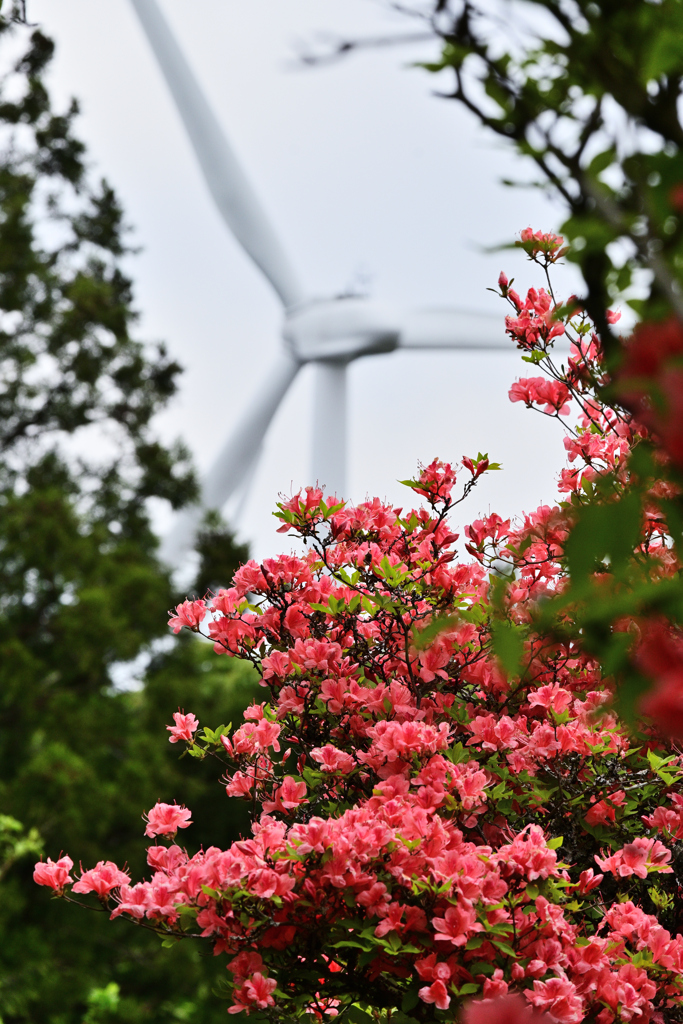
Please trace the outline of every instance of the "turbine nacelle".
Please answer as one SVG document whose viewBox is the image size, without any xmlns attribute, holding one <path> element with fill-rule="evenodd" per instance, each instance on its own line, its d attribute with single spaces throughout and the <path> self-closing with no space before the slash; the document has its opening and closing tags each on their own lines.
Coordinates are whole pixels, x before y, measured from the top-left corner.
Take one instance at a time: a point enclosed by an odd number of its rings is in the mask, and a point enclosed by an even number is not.
<svg viewBox="0 0 683 1024">
<path fill-rule="evenodd" d="M 284 339 L 294 357 L 301 362 L 349 361 L 364 355 L 390 352 L 398 347 L 400 335 L 399 317 L 390 307 L 369 298 L 356 296 L 341 296 L 330 299 L 318 299 L 298 304 L 287 309 L 283 333 Z"/>
</svg>

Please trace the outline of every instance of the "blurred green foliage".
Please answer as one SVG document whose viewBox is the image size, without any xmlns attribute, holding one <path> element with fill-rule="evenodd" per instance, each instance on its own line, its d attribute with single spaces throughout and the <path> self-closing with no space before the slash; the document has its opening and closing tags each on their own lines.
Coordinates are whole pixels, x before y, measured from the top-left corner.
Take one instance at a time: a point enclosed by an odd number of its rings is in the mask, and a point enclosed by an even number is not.
<svg viewBox="0 0 683 1024">
<path fill-rule="evenodd" d="M 683 272 L 683 165 L 680 99 L 683 80 L 683 1 L 677 0 L 502 0 L 490 4 L 473 0 L 437 0 L 412 12 L 426 19 L 442 42 L 441 57 L 422 66 L 444 79 L 441 95 L 462 103 L 487 129 L 508 140 L 527 160 L 532 173 L 523 183 L 546 190 L 563 200 L 568 216 L 561 230 L 572 246 L 569 258 L 579 266 L 587 287 L 582 298 L 613 360 L 618 360 L 619 346 L 605 315 L 609 304 L 625 296 L 644 318 L 657 318 L 672 310 L 683 317 L 680 283 Z"/>
<path fill-rule="evenodd" d="M 37 857 L 43 853 L 43 843 L 37 829 L 33 828 L 27 833 L 20 822 L 8 815 L 0 814 L 0 883 L 16 861 L 28 856 Z"/>
<path fill-rule="evenodd" d="M 235 720 L 254 695 L 250 669 L 218 658 L 196 638 L 167 640 L 166 611 L 177 600 L 167 571 L 159 564 L 145 499 L 153 497 L 179 507 L 196 494 L 196 483 L 183 445 L 164 447 L 154 436 L 151 419 L 174 393 L 179 369 L 162 348 L 143 345 L 130 334 L 135 322 L 131 283 L 122 267 L 126 230 L 118 200 L 106 181 L 92 188 L 84 172 L 85 149 L 73 133 L 76 104 L 63 114 L 52 109 L 44 78 L 54 47 L 41 30 L 0 16 L 0 60 L 7 71 L 0 82 L 0 1014 L 3 1024 L 94 1024 L 225 1020 L 224 1004 L 211 993 L 225 971 L 189 944 L 166 951 L 151 933 L 52 900 L 32 882 L 32 865 L 42 849 L 55 859 L 64 850 L 90 867 L 102 858 L 127 862 L 138 876 L 143 872 L 143 812 L 158 799 L 188 803 L 197 823 L 187 834 L 188 846 L 229 842 L 246 827 L 239 810 L 234 813 L 210 766 L 181 762 L 164 729 L 177 707 L 191 709 L 207 722 Z M 243 556 L 217 519 L 201 554 L 203 579 L 212 581 Z M 113 682 L 129 662 L 131 678 L 146 660 L 143 685 L 118 692 Z M 220 550 L 220 566 L 211 565 L 211 542 Z"/>
<path fill-rule="evenodd" d="M 205 517 L 196 536 L 195 551 L 200 558 L 195 581 L 190 592 L 199 597 L 204 596 L 209 589 L 215 591 L 222 586 L 226 586 L 239 566 L 249 559 L 248 545 L 238 544 L 218 513 L 210 510 Z"/>
<path fill-rule="evenodd" d="M 639 704 L 653 683 L 634 657 L 634 633 L 622 626 L 626 622 L 666 621 L 679 631 L 683 621 L 683 577 L 679 568 L 672 572 L 661 572 L 659 550 L 650 552 L 643 536 L 644 512 L 666 524 L 670 549 L 683 564 L 683 493 L 680 489 L 683 473 L 674 465 L 663 465 L 656 449 L 643 440 L 630 455 L 627 485 L 607 474 L 566 505 L 575 519 L 564 550 L 569 585 L 555 598 L 541 605 L 535 616 L 537 626 L 553 638 L 566 640 L 570 637 L 599 660 L 605 675 L 614 677 L 618 684 L 617 703 L 622 719 L 637 728 Z M 671 488 L 661 493 L 665 480 Z"/>
</svg>

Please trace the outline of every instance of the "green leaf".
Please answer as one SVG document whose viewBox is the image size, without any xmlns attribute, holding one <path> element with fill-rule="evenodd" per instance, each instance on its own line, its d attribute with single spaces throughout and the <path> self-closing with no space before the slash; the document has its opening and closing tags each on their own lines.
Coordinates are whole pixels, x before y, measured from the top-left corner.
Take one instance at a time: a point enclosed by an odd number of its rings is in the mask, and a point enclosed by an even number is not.
<svg viewBox="0 0 683 1024">
<path fill-rule="evenodd" d="M 349 1006 L 346 1012 L 347 1019 L 353 1024 L 370 1024 L 373 1020 L 372 1015 L 354 1003 L 353 1005 Z"/>
<path fill-rule="evenodd" d="M 683 75 L 683 34 L 678 23 L 669 20 L 665 28 L 663 24 L 659 31 L 653 34 L 653 40 L 643 64 L 641 79 L 645 85 L 650 81 L 658 81 L 661 77 L 673 74 L 679 76 Z"/>
<path fill-rule="evenodd" d="M 573 584 L 584 584 L 601 563 L 608 559 L 612 571 L 617 572 L 630 561 L 639 538 L 641 523 L 641 503 L 638 493 L 631 492 L 618 501 L 602 504 L 592 504 L 583 507 L 566 543 L 565 550 Z"/>
<path fill-rule="evenodd" d="M 494 964 L 488 961 L 478 961 L 467 965 L 468 969 L 472 975 L 483 974 L 488 975 L 492 975 L 496 969 Z"/>
<path fill-rule="evenodd" d="M 366 951 L 371 948 L 368 944 L 348 939 L 346 939 L 330 944 L 330 948 L 358 948 Z"/>
<path fill-rule="evenodd" d="M 458 742 L 446 749 L 443 753 L 452 763 L 457 764 L 471 760 L 471 754 L 463 745 L 459 740 Z M 448 709 L 452 717 L 459 719 L 454 706 Z M 466 709 L 462 709 L 466 713 Z"/>
<path fill-rule="evenodd" d="M 615 150 L 611 147 L 595 156 L 589 165 L 587 170 L 590 175 L 596 177 L 614 163 L 617 155 Z"/>
<path fill-rule="evenodd" d="M 494 946 L 507 956 L 515 958 L 517 957 L 517 954 L 513 948 L 506 943 L 497 939 L 493 938 L 490 940 Z"/>
<path fill-rule="evenodd" d="M 678 770 L 674 767 L 674 774 L 670 771 L 664 771 L 663 768 L 676 759 L 674 755 L 666 758 L 661 758 L 653 751 L 649 750 L 647 753 L 648 760 L 653 771 L 664 781 L 666 785 L 671 785 L 675 782 L 675 774 L 678 775 Z"/>
<path fill-rule="evenodd" d="M 458 617 L 454 615 L 444 615 L 435 617 L 423 630 L 414 630 L 413 646 L 418 650 L 424 650 L 429 648 L 438 635 L 458 623 Z"/>
<path fill-rule="evenodd" d="M 491 624 L 493 651 L 510 677 L 520 674 L 524 652 L 524 628 L 503 619 L 494 619 Z"/>
<path fill-rule="evenodd" d="M 401 1009 L 406 1013 L 418 1005 L 419 999 L 418 988 L 416 985 L 411 987 L 404 993 L 401 1004 Z"/>
</svg>

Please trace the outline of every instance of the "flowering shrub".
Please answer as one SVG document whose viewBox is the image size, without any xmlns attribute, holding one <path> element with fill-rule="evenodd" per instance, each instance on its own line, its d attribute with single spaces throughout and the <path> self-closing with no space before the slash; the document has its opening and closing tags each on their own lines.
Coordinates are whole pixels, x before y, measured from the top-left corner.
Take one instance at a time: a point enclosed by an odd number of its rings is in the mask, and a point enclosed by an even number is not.
<svg viewBox="0 0 683 1024">
<path fill-rule="evenodd" d="M 680 568 L 657 497 L 674 485 L 649 486 L 650 502 L 625 537 L 606 537 L 606 558 L 584 567 L 574 541 L 583 509 L 625 503 L 639 480 L 632 461 L 656 422 L 605 400 L 607 378 L 599 339 L 574 298 L 560 307 L 549 290 L 530 290 L 523 301 L 502 274 L 498 286 L 512 309 L 505 328 L 529 362 L 546 373 L 513 384 L 510 397 L 565 422 L 569 466 L 560 473 L 560 503 L 541 507 L 516 524 L 492 513 L 466 528 L 465 557 L 459 556 L 448 516 L 484 473 L 499 468 L 484 455 L 463 459 L 464 483 L 458 488 L 456 467 L 435 460 L 407 484 L 422 501 L 408 511 L 373 500 L 351 507 L 311 487 L 278 505 L 283 530 L 305 539 L 307 553 L 249 562 L 238 570 L 229 589 L 178 606 L 169 623 L 209 637 L 216 652 L 248 660 L 260 670 L 265 699 L 250 706 L 238 728 L 199 728 L 194 714 L 177 711 L 168 730 L 192 757 L 217 759 L 228 796 L 250 803 L 254 832 L 225 850 L 213 847 L 190 855 L 176 842 L 177 830 L 191 825 L 188 809 L 159 802 L 146 816 L 151 878 L 135 884 L 112 863 L 101 863 L 72 882 L 70 858 L 36 866 L 36 880 L 61 894 L 94 892 L 110 911 L 158 931 L 169 943 L 190 935 L 205 940 L 226 959 L 232 982 L 231 1012 L 347 1017 L 357 1024 L 384 1010 L 401 1021 L 449 1020 L 463 1002 L 469 1024 L 546 1022 L 683 1021 L 683 905 L 676 869 L 683 836 L 682 758 L 666 736 L 670 713 L 655 692 L 643 706 L 636 736 L 613 707 L 614 683 L 584 635 L 576 588 L 583 578 L 606 591 L 629 582 L 633 565 L 650 580 L 671 580 Z M 616 632 L 627 640 L 625 658 L 665 661 L 664 687 L 677 678 L 681 644 L 668 619 L 639 621 L 626 607 Z M 520 244 L 546 270 L 562 254 L 562 238 L 526 231 Z M 565 334 L 571 342 L 567 363 L 557 364 L 552 345 Z"/>
</svg>

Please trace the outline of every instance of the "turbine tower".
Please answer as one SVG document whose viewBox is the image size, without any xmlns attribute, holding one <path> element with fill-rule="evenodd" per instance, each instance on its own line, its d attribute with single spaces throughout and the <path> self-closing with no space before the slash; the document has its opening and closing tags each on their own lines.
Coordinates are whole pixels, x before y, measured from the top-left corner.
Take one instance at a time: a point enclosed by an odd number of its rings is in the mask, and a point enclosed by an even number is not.
<svg viewBox="0 0 683 1024">
<path fill-rule="evenodd" d="M 282 352 L 262 379 L 247 412 L 229 437 L 202 483 L 200 503 L 182 513 L 162 544 L 161 554 L 170 564 L 177 565 L 190 548 L 204 509 L 222 508 L 230 497 L 245 483 L 259 457 L 265 436 L 280 404 L 303 364 L 315 365 L 312 479 L 340 498 L 346 495 L 347 375 L 349 362 L 366 355 L 391 352 L 397 349 L 492 350 L 510 351 L 499 318 L 451 308 L 403 310 L 393 309 L 373 299 L 347 295 L 325 298 L 312 297 L 300 282 L 290 260 L 266 216 L 234 152 L 167 23 L 156 0 L 131 0 L 174 100 L 211 195 L 227 227 L 270 284 L 283 304 Z"/>
</svg>

